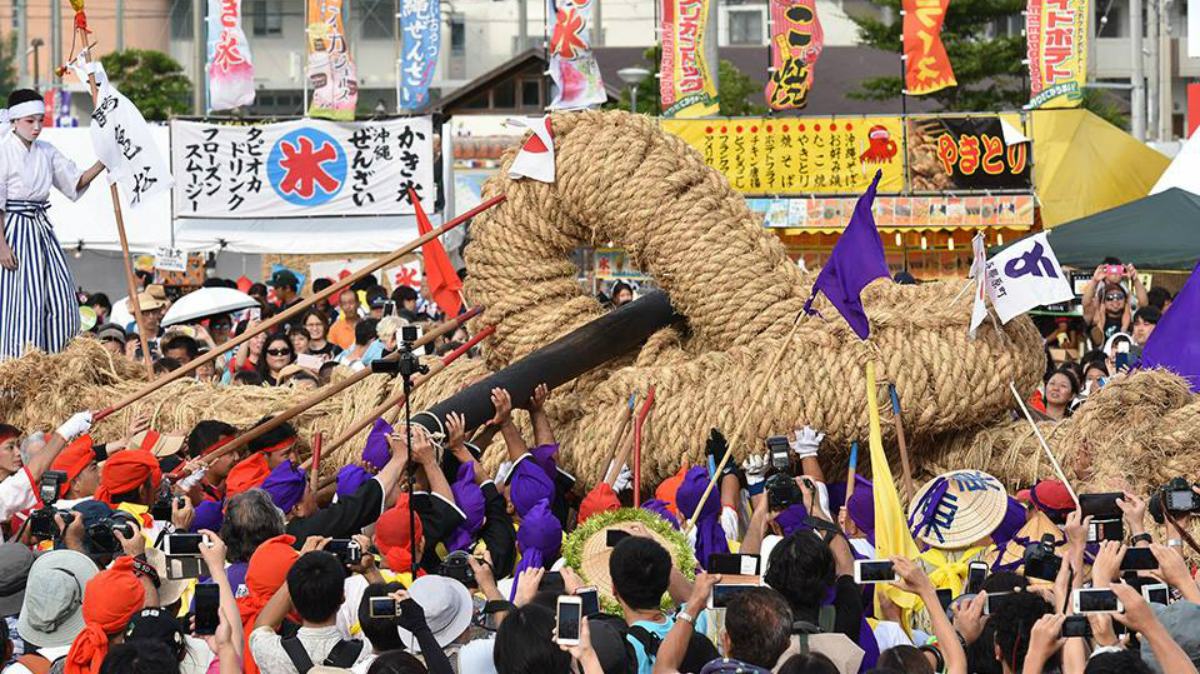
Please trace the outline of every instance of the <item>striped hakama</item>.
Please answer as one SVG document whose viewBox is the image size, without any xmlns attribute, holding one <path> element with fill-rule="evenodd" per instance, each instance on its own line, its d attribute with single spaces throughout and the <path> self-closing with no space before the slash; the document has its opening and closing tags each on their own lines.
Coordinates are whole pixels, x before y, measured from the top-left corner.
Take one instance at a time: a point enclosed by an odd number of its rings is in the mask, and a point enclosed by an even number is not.
<svg viewBox="0 0 1200 674">
<path fill-rule="evenodd" d="M 46 214 L 48 203 L 9 200 L 5 208 L 4 237 L 18 262 L 16 271 L 0 267 L 0 359 L 18 357 L 31 347 L 52 353 L 60 351 L 80 331 L 80 313 L 74 283 L 64 255 Z"/>
</svg>

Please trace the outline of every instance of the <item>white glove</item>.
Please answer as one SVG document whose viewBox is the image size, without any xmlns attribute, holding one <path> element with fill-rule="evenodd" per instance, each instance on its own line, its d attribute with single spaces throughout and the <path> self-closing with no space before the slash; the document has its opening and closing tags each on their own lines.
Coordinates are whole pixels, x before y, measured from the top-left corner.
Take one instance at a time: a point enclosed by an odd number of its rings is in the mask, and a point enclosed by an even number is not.
<svg viewBox="0 0 1200 674">
<path fill-rule="evenodd" d="M 632 471 L 627 464 L 623 464 L 616 478 L 612 487 L 615 493 L 619 493 L 630 488 L 632 484 Z M 615 461 L 611 460 L 604 474 L 607 475 L 613 470 L 614 462 Z"/>
<path fill-rule="evenodd" d="M 495 480 L 498 485 L 502 485 L 507 479 L 507 478 L 514 468 L 514 463 L 511 461 L 504 461 L 498 467 Z"/>
<path fill-rule="evenodd" d="M 764 481 L 766 475 L 772 467 L 768 453 L 764 453 L 761 455 L 752 455 L 742 463 L 742 468 L 745 475 L 748 486 L 754 486 Z"/>
<path fill-rule="evenodd" d="M 818 432 L 806 425 L 803 429 L 795 429 L 795 438 L 791 444 L 792 451 L 800 458 L 813 457 L 817 456 L 820 443 L 826 435 Z"/>
<path fill-rule="evenodd" d="M 206 474 L 207 466 L 202 466 L 182 479 L 179 484 L 179 488 L 183 491 L 188 491 L 200 482 Z"/>
<path fill-rule="evenodd" d="M 696 547 L 698 535 L 698 526 L 691 526 L 686 532 L 686 536 L 687 542 L 694 555 Z M 688 519 L 685 516 L 681 521 L 681 526 L 687 526 Z M 682 511 L 680 514 L 683 515 Z"/>
<path fill-rule="evenodd" d="M 737 512 L 732 508 L 723 506 L 720 515 L 720 522 L 727 539 L 735 541 L 740 540 L 739 533 L 739 520 Z"/>
<path fill-rule="evenodd" d="M 57 434 L 69 441 L 80 435 L 86 433 L 90 430 L 92 422 L 92 413 L 89 411 L 84 411 L 73 415 L 56 430 Z"/>
</svg>

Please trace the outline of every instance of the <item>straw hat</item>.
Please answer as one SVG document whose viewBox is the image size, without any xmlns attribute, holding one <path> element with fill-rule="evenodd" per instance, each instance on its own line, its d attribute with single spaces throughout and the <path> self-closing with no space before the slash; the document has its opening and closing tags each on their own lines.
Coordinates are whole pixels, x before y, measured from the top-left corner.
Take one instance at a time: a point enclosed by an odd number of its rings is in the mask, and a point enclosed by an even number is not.
<svg viewBox="0 0 1200 674">
<path fill-rule="evenodd" d="M 138 433 L 129 439 L 129 447 L 149 449 L 155 457 L 160 458 L 177 454 L 183 446 L 186 438 L 181 435 L 161 434 L 151 430 Z"/>
<path fill-rule="evenodd" d="M 609 562 L 613 549 L 607 545 L 607 532 L 613 528 L 629 532 L 635 523 L 641 524 L 651 537 L 671 555 L 674 566 L 690 576 L 695 564 L 695 559 L 688 546 L 685 538 L 655 513 L 638 509 L 624 508 L 619 510 L 595 514 L 568 536 L 563 548 L 563 555 L 568 565 L 575 569 L 588 585 L 596 587 L 602 598 L 615 602 L 612 580 L 609 571 Z"/>
<path fill-rule="evenodd" d="M 968 469 L 948 472 L 927 483 L 917 492 L 909 506 L 908 519 L 914 535 L 932 547 L 943 549 L 964 548 L 990 535 L 1003 520 L 1007 509 L 1007 494 L 1005 488 L 997 478 L 978 470 Z"/>
</svg>

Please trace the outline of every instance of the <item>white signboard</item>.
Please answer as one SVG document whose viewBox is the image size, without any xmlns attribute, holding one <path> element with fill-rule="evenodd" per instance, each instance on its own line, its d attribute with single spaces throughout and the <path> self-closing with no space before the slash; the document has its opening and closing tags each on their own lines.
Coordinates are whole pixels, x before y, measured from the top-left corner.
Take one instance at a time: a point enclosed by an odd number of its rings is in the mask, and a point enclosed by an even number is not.
<svg viewBox="0 0 1200 674">
<path fill-rule="evenodd" d="M 174 249 L 166 247 L 161 247 L 157 249 L 154 261 L 154 268 L 160 271 L 173 272 L 187 272 L 187 259 L 188 255 L 186 251 L 179 249 Z"/>
</svg>

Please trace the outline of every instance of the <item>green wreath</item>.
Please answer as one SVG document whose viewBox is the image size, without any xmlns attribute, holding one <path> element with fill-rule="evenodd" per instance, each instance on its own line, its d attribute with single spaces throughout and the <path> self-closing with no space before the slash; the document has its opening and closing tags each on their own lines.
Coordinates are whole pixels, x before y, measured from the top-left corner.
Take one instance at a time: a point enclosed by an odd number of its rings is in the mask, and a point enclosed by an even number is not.
<svg viewBox="0 0 1200 674">
<path fill-rule="evenodd" d="M 615 524 L 637 522 L 661 536 L 666 540 L 677 567 L 689 580 L 694 580 L 696 565 L 695 555 L 684 536 L 658 514 L 638 508 L 623 508 L 594 514 L 567 536 L 562 549 L 562 555 L 565 565 L 575 570 L 585 582 L 591 582 L 583 572 L 582 557 L 584 544 L 590 537 Z M 623 615 L 620 605 L 614 600 L 602 594 L 600 599 L 602 611 L 614 615 Z M 660 606 L 665 613 L 673 608 L 674 602 L 665 592 Z"/>
</svg>

